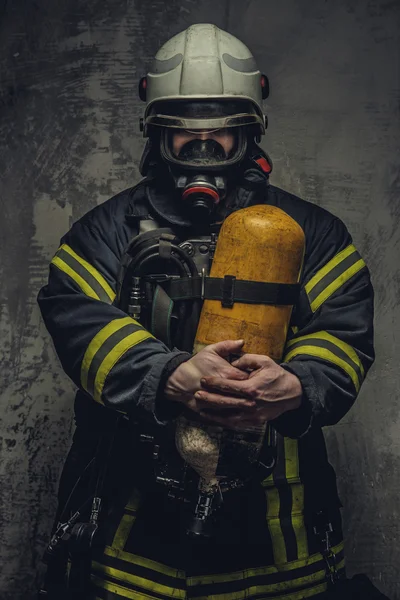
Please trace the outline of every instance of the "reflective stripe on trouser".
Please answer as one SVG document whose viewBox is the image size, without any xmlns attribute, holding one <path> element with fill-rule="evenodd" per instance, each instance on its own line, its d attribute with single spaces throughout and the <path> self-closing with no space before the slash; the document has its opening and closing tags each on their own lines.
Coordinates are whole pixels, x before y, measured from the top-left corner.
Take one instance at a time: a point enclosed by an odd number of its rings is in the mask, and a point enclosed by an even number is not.
<svg viewBox="0 0 400 600">
<path fill-rule="evenodd" d="M 313 552 L 310 556 L 306 529 L 304 523 L 304 490 L 299 476 L 298 441 L 278 436 L 278 448 L 279 456 L 275 472 L 263 482 L 267 502 L 266 517 L 272 550 L 270 563 L 247 565 L 242 569 L 225 572 L 217 565 L 218 557 L 213 566 L 203 571 L 197 567 L 195 572 L 185 571 L 182 564 L 175 564 L 173 558 L 167 566 L 169 556 L 162 562 L 127 551 L 128 541 L 135 537 L 135 524 L 138 508 L 146 503 L 134 489 L 112 536 L 108 536 L 108 544 L 95 558 L 92 564 L 93 599 L 111 600 L 116 598 L 161 599 L 204 599 L 224 600 L 261 599 L 298 600 L 302 598 L 317 597 L 326 591 L 326 576 L 325 565 L 321 554 Z M 334 548 L 339 571 L 344 571 L 343 543 L 339 541 Z M 218 546 L 218 552 L 230 552 L 230 547 Z"/>
</svg>

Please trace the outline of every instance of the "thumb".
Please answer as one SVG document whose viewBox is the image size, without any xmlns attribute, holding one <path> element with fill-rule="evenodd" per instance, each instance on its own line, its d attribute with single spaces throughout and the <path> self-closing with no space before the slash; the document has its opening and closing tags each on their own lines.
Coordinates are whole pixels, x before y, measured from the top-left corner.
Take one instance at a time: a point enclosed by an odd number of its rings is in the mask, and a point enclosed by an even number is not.
<svg viewBox="0 0 400 600">
<path fill-rule="evenodd" d="M 238 340 L 225 340 L 208 346 L 209 349 L 225 359 L 232 353 L 238 353 L 241 349 L 244 344 L 244 339 Z"/>
<path fill-rule="evenodd" d="M 257 369 L 266 366 L 273 361 L 268 356 L 252 354 L 243 354 L 239 359 L 232 362 L 231 365 L 236 368 L 241 369 Z"/>
</svg>

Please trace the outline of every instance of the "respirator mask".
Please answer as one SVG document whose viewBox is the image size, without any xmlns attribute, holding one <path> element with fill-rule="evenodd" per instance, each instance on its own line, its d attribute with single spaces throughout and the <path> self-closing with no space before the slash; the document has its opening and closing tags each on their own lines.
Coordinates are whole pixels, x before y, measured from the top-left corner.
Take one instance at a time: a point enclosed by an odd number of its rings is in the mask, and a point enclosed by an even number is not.
<svg viewBox="0 0 400 600">
<path fill-rule="evenodd" d="M 224 101 L 193 101 L 189 102 L 158 103 L 147 119 L 148 127 L 158 134 L 159 144 L 159 155 L 173 180 L 175 188 L 181 196 L 182 200 L 194 223 L 202 223 L 209 222 L 216 212 L 218 206 L 228 194 L 228 186 L 232 185 L 238 174 L 240 164 L 246 157 L 250 127 L 258 124 L 258 117 L 250 102 Z"/>
<path fill-rule="evenodd" d="M 238 164 L 245 154 L 246 148 L 246 139 L 242 128 L 224 128 L 212 130 L 175 130 L 165 129 L 162 136 L 160 149 L 162 159 L 168 164 L 169 170 L 174 180 L 176 189 L 181 193 L 184 202 L 194 219 L 203 222 L 208 220 L 227 193 L 228 179 L 232 173 L 234 165 Z"/>
</svg>

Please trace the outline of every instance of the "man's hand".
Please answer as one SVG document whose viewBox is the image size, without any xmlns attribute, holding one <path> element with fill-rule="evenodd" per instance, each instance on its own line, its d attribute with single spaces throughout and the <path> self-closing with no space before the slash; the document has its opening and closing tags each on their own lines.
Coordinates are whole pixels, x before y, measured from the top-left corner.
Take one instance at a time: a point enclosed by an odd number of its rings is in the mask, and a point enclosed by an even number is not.
<svg viewBox="0 0 400 600">
<path fill-rule="evenodd" d="M 222 395 L 204 401 L 194 398 L 195 393 L 201 389 L 200 380 L 206 376 L 213 376 L 218 379 L 235 381 L 246 380 L 249 376 L 245 371 L 231 365 L 227 359 L 231 353 L 239 354 L 243 345 L 243 340 L 228 340 L 208 345 L 187 361 L 178 366 L 168 379 L 164 390 L 166 397 L 170 400 L 183 403 L 186 407 L 198 414 L 206 407 L 211 406 L 220 410 L 225 409 L 239 408 L 246 410 L 255 406 L 255 401 L 247 398 L 238 398 Z"/>
<path fill-rule="evenodd" d="M 203 389 L 195 394 L 196 399 L 208 404 L 200 413 L 200 415 L 229 429 L 240 429 L 250 427 L 256 427 L 276 418 L 285 412 L 300 407 L 302 392 L 301 384 L 298 378 L 281 367 L 270 358 L 266 356 L 253 354 L 245 354 L 238 360 L 232 363 L 232 366 L 251 373 L 246 380 L 233 380 L 229 377 L 205 376 L 201 381 Z M 227 402 L 236 398 L 243 400 L 247 399 L 255 402 L 254 408 L 248 407 L 244 412 L 238 404 L 238 410 L 227 411 L 223 414 L 214 410 L 217 403 L 223 399 Z"/>
</svg>

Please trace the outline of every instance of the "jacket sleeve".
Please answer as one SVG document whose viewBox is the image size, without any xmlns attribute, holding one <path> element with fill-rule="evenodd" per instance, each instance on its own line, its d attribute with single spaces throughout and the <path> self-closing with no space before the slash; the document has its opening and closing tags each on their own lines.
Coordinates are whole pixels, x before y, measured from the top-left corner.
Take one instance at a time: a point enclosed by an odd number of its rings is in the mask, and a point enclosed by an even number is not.
<svg viewBox="0 0 400 600">
<path fill-rule="evenodd" d="M 326 229 L 318 232 L 317 225 L 307 245 L 300 297 L 293 315 L 291 333 L 288 337 L 282 367 L 296 375 L 302 384 L 303 392 L 302 404 L 299 409 L 287 412 L 275 421 L 275 426 L 281 434 L 300 438 L 314 425 L 320 427 L 337 423 L 349 410 L 354 403 L 366 374 L 374 360 L 373 337 L 373 291 L 367 266 L 357 251 L 345 226 L 339 219 L 334 218 Z"/>
<path fill-rule="evenodd" d="M 51 262 L 48 283 L 39 292 L 38 301 L 45 324 L 53 340 L 55 348 L 64 370 L 76 385 L 99 403 L 122 412 L 139 410 L 159 424 L 165 423 L 168 414 L 163 407 L 163 416 L 159 418 L 157 407 L 161 401 L 160 386 L 180 363 L 190 358 L 191 354 L 175 349 L 171 351 L 137 322 L 113 305 L 116 294 L 116 283 L 121 256 L 129 239 L 124 240 L 121 225 L 119 238 L 117 224 L 113 222 L 110 213 L 102 210 L 99 216 L 100 205 L 76 223 L 61 240 L 61 244 Z"/>
</svg>

